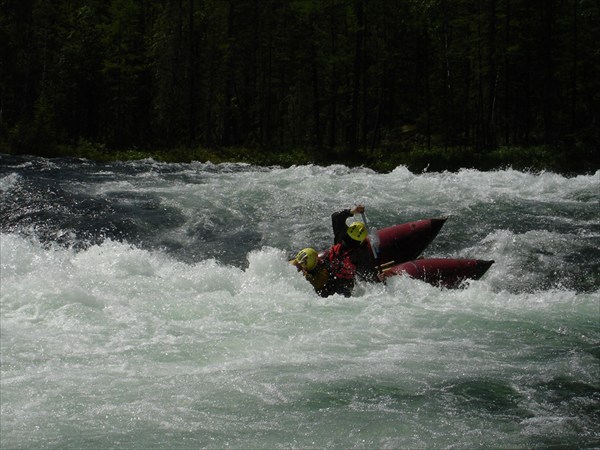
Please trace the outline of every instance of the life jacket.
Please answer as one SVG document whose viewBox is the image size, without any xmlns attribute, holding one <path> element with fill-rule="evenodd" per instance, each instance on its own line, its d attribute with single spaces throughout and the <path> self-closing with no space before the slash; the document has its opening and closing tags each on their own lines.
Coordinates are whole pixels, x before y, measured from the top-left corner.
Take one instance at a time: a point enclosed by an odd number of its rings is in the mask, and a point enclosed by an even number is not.
<svg viewBox="0 0 600 450">
<path fill-rule="evenodd" d="M 309 272 L 305 272 L 305 276 L 308 281 L 312 284 L 316 291 L 322 290 L 329 278 L 329 272 L 327 267 L 325 263 L 320 262 L 313 270 Z"/>
<path fill-rule="evenodd" d="M 331 247 L 327 255 L 327 259 L 326 261 L 331 277 L 350 280 L 355 278 L 356 273 L 356 268 L 350 259 L 350 255 L 353 249 L 346 249 L 341 242 Z"/>
</svg>

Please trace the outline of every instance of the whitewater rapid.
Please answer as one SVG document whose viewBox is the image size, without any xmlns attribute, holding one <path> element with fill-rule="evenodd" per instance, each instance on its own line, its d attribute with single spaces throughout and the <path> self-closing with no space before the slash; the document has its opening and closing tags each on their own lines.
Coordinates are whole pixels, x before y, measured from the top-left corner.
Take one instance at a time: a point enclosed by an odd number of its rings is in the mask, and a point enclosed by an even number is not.
<svg viewBox="0 0 600 450">
<path fill-rule="evenodd" d="M 2 232 L 0 236 L 1 448 L 354 448 L 527 447 L 570 446 L 586 448 L 600 445 L 599 415 L 600 397 L 600 219 L 598 212 L 600 173 L 571 177 L 550 173 L 528 173 L 509 170 L 414 174 L 402 167 L 386 174 L 340 166 L 256 167 L 244 165 L 164 164 L 149 160 L 129 163 L 98 164 L 81 160 L 1 157 Z M 319 298 L 286 260 L 308 243 L 322 249 L 331 244 L 330 213 L 359 202 L 366 205 L 370 224 L 375 228 L 427 217 L 451 217 L 425 254 L 429 256 L 495 259 L 495 263 L 484 277 L 461 290 L 447 290 L 407 278 L 394 278 L 386 285 L 360 284 L 352 297 Z"/>
</svg>

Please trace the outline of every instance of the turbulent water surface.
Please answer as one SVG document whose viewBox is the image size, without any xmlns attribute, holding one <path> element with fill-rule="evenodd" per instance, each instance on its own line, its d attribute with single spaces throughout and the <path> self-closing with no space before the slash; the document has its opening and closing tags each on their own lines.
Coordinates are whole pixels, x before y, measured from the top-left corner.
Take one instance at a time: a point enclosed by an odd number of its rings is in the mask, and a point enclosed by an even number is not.
<svg viewBox="0 0 600 450">
<path fill-rule="evenodd" d="M 600 447 L 600 226 L 599 207 L 600 173 L 570 177 L 549 173 L 525 173 L 512 170 L 414 174 L 401 167 L 387 174 L 340 166 L 324 167 L 261 168 L 245 165 L 163 164 L 152 161 L 106 164 L 76 160 L 0 157 L 1 219 L 1 448 L 347 448 Z M 320 298 L 286 260 L 307 244 L 323 249 L 332 242 L 330 213 L 358 202 L 366 204 L 370 226 L 378 227 L 438 216 L 450 217 L 424 256 L 495 259 L 486 276 L 459 290 L 448 290 L 401 276 L 384 285 L 359 284 L 352 297 Z"/>
</svg>

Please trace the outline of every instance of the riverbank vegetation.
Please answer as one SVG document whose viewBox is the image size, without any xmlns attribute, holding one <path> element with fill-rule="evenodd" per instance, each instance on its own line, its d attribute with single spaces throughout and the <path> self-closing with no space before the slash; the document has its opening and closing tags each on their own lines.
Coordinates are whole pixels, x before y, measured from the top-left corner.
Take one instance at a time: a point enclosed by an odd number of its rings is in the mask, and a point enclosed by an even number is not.
<svg viewBox="0 0 600 450">
<path fill-rule="evenodd" d="M 238 161 L 262 164 L 344 163 L 388 170 L 402 163 L 413 170 L 454 170 L 461 167 L 488 169 L 505 166 L 577 172 L 599 169 L 600 125 L 600 59 L 596 50 L 600 35 L 600 7 L 595 1 L 463 0 L 175 0 L 79 0 L 7 0 L 0 8 L 0 37 L 3 41 L 0 87 L 0 152 L 49 156 L 78 156 L 101 160 L 149 157 L 165 161 Z"/>
<path fill-rule="evenodd" d="M 404 166 L 416 173 L 427 171 L 456 171 L 462 168 L 472 168 L 482 170 L 491 170 L 501 168 L 511 168 L 528 171 L 551 171 L 561 173 L 584 173 L 600 169 L 591 159 L 578 158 L 574 161 L 568 161 L 574 155 L 572 151 L 565 152 L 540 146 L 523 148 L 518 147 L 510 148 L 501 147 L 485 153 L 475 153 L 469 148 L 417 148 L 398 150 L 377 149 L 365 152 L 359 151 L 355 160 L 349 162 L 343 150 L 321 154 L 313 150 L 300 149 L 288 151 L 259 152 L 249 148 L 234 147 L 214 149 L 181 147 L 175 149 L 147 151 L 136 149 L 113 151 L 101 146 L 82 141 L 76 146 L 58 146 L 52 156 L 84 158 L 102 162 L 125 161 L 151 158 L 158 161 L 171 163 L 199 161 L 218 164 L 235 162 L 266 166 L 279 166 L 288 167 L 293 165 L 312 164 L 322 165 L 341 164 L 352 166 L 364 166 L 380 172 L 388 172 L 399 166 Z"/>
</svg>

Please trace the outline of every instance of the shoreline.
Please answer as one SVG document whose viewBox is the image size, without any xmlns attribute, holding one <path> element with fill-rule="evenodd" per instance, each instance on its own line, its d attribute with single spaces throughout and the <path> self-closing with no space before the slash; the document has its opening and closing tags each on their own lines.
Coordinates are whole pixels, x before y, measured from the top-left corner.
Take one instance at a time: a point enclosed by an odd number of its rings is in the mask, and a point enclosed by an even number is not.
<svg viewBox="0 0 600 450">
<path fill-rule="evenodd" d="M 361 150 L 351 153 L 343 150 L 326 152 L 308 149 L 283 151 L 279 150 L 259 151 L 249 148 L 231 147 L 215 149 L 208 149 L 203 147 L 144 150 L 137 149 L 121 150 L 110 150 L 100 145 L 85 142 L 75 146 L 59 146 L 50 151 L 42 151 L 25 153 L 9 151 L 5 148 L 3 153 L 14 156 L 34 156 L 50 158 L 80 158 L 100 162 L 132 161 L 150 158 L 160 162 L 171 163 L 188 163 L 193 161 L 219 163 L 245 163 L 260 166 L 280 166 L 285 167 L 313 164 L 323 166 L 341 164 L 350 167 L 367 167 L 379 173 L 387 173 L 399 166 L 406 166 L 412 173 L 454 171 L 465 169 L 488 171 L 510 168 L 517 170 L 538 172 L 547 171 L 569 175 L 590 174 L 600 170 L 600 158 L 590 151 L 553 149 L 546 146 L 514 147 L 501 147 L 494 150 L 477 152 L 469 148 L 460 147 L 446 148 L 412 148 Z"/>
</svg>

